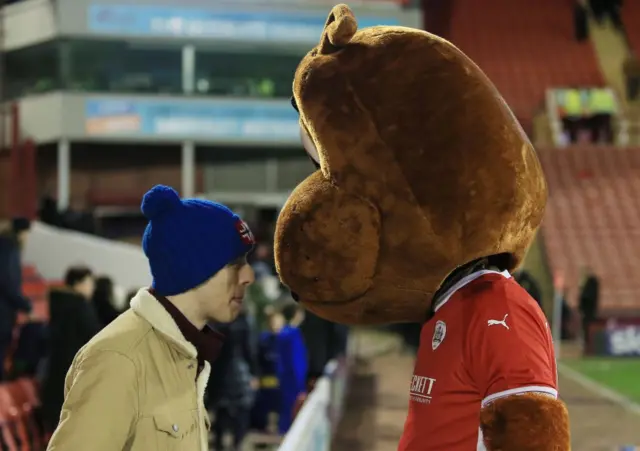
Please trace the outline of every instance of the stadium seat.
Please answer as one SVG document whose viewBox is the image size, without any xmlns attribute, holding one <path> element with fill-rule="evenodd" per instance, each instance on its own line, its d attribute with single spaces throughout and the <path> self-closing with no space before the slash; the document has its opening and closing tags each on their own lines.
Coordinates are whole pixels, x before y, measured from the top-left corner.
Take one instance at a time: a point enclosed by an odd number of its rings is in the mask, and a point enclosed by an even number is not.
<svg viewBox="0 0 640 451">
<path fill-rule="evenodd" d="M 39 276 L 34 266 L 30 265 L 24 265 L 23 268 L 22 275 L 24 280 L 29 281 L 27 280 L 37 279 Z"/>
<path fill-rule="evenodd" d="M 7 384 L 0 384 L 0 418 L 4 418 L 3 422 L 9 431 L 8 435 L 12 436 L 15 451 L 36 451 L 31 448 L 24 417 L 22 410 L 13 398 Z"/>
<path fill-rule="evenodd" d="M 562 149 L 537 149 L 549 183 L 550 195 L 542 230 L 550 266 L 553 271 L 564 273 L 568 287 L 568 303 L 577 307 L 579 269 L 584 265 L 590 266 L 601 279 L 601 311 L 604 316 L 637 313 L 640 309 L 640 301 L 636 295 L 640 290 L 640 280 L 637 276 L 637 269 L 640 264 L 640 185 L 640 149 L 629 149 L 592 147 Z"/>
<path fill-rule="evenodd" d="M 526 130 L 531 125 L 535 112 L 543 106 L 547 87 L 577 86 L 600 86 L 605 83 L 590 43 L 579 43 L 574 39 L 572 2 L 552 0 L 538 0 L 533 8 L 530 0 L 488 0 L 481 2 L 474 0 L 459 0 L 455 3 L 451 23 L 451 40 L 476 62 L 494 82 Z"/>
<path fill-rule="evenodd" d="M 13 437 L 8 417 L 4 411 L 3 407 L 0 405 L 0 449 L 11 451 L 20 451 Z"/>
<path fill-rule="evenodd" d="M 39 415 L 40 402 L 35 382 L 30 379 L 20 379 L 6 385 L 25 422 L 29 435 L 33 450 L 39 450 L 44 448 L 45 438 L 45 433 L 42 421 Z"/>
</svg>

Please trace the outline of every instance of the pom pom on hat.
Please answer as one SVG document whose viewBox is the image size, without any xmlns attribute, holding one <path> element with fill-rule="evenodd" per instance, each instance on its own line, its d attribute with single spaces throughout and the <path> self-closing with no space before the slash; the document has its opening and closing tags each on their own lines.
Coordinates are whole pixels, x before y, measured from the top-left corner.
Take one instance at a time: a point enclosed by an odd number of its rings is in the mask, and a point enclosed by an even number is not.
<svg viewBox="0 0 640 451">
<path fill-rule="evenodd" d="M 141 210 L 145 217 L 150 220 L 158 218 L 177 207 L 181 206 L 182 204 L 179 194 L 172 188 L 164 185 L 158 185 L 154 187 L 144 195 L 141 206 Z"/>
</svg>

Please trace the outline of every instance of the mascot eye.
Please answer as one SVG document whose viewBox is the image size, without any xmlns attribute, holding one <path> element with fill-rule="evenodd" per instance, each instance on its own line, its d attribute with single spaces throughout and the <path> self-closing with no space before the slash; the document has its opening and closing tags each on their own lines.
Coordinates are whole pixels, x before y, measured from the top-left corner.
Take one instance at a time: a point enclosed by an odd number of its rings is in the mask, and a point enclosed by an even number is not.
<svg viewBox="0 0 640 451">
<path fill-rule="evenodd" d="M 309 135 L 303 126 L 300 127 L 301 140 L 305 150 L 309 156 L 318 170 L 320 167 L 320 161 L 318 152 L 314 144 Z"/>
</svg>

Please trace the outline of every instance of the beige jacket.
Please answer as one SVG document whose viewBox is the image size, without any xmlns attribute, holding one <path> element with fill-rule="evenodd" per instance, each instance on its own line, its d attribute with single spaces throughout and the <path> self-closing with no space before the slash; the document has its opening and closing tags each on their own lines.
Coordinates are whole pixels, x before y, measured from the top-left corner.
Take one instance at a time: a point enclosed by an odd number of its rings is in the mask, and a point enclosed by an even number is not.
<svg viewBox="0 0 640 451">
<path fill-rule="evenodd" d="M 208 451 L 208 430 L 210 426 L 203 399 L 211 369 L 208 363 L 197 377 L 197 350 L 184 337 L 171 317 L 161 305 L 146 289 L 141 289 L 131 302 L 131 308 L 98 334 L 78 352 L 67 375 L 65 385 L 65 399 L 59 424 L 48 446 L 48 451 Z"/>
</svg>

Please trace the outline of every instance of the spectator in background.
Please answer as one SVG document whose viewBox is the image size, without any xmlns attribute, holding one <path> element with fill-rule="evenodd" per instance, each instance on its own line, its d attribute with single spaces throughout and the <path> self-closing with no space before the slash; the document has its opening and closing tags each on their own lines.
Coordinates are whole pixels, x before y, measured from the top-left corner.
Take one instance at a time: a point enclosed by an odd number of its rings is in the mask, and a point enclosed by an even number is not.
<svg viewBox="0 0 640 451">
<path fill-rule="evenodd" d="M 307 390 L 308 367 L 309 367 L 307 352 L 300 326 L 305 319 L 305 312 L 299 304 L 291 302 L 282 307 L 285 324 L 278 335 L 278 351 L 281 362 L 279 368 L 280 372 L 278 376 L 280 388 L 280 397 L 279 430 L 281 434 L 285 434 L 290 427 L 293 420 L 294 407 L 299 396 L 303 395 Z"/>
<path fill-rule="evenodd" d="M 4 379 L 4 364 L 8 349 L 12 341 L 12 336 L 18 312 L 31 312 L 31 303 L 22 293 L 21 249 L 25 246 L 30 228 L 30 221 L 25 218 L 15 218 L 5 233 L 0 234 L 0 381 Z"/>
<path fill-rule="evenodd" d="M 597 21 L 602 24 L 607 17 L 611 20 L 612 24 L 618 29 L 622 29 L 621 13 L 620 13 L 622 6 L 622 0 L 589 0 L 590 7 Z"/>
<path fill-rule="evenodd" d="M 524 269 L 520 269 L 514 272 L 514 278 L 516 282 L 524 288 L 527 292 L 538 304 L 542 309 L 542 292 L 538 283 L 534 277 L 530 273 Z"/>
<path fill-rule="evenodd" d="M 612 121 L 616 111 L 616 105 L 615 100 L 611 92 L 605 88 L 594 88 L 589 91 L 588 100 L 588 110 L 591 115 L 587 120 L 591 133 L 591 141 L 595 144 L 601 143 L 609 144 L 613 143 L 613 136 Z"/>
<path fill-rule="evenodd" d="M 66 273 L 63 287 L 53 289 L 50 293 L 49 301 L 50 315 L 50 353 L 42 390 L 42 397 L 43 411 L 48 430 L 53 431 L 59 420 L 64 398 L 65 377 L 77 352 L 100 330 L 101 326 L 91 301 L 94 294 L 95 283 L 92 271 L 85 267 L 71 267 Z"/>
<path fill-rule="evenodd" d="M 109 277 L 103 276 L 97 278 L 95 282 L 95 290 L 93 296 L 93 305 L 102 328 L 109 324 L 118 317 L 121 312 L 114 307 L 114 298 L 115 294 L 113 281 Z"/>
<path fill-rule="evenodd" d="M 70 230 L 73 230 L 89 234 L 94 234 L 96 230 L 95 225 L 95 218 L 91 210 L 87 208 L 84 200 L 76 199 L 72 199 L 72 206 L 61 214 L 62 222 L 62 226 Z"/>
<path fill-rule="evenodd" d="M 585 108 L 585 102 L 583 90 L 576 86 L 574 86 L 565 90 L 562 102 L 564 108 L 564 112 L 562 117 L 563 129 L 569 143 L 574 143 L 578 142 L 578 136 L 585 126 L 584 114 Z"/>
<path fill-rule="evenodd" d="M 314 381 L 324 373 L 324 368 L 329 361 L 346 353 L 346 349 L 348 337 L 348 327 L 328 321 L 316 315 L 308 310 L 300 327 L 309 356 L 308 379 L 309 385 L 313 385 Z"/>
<path fill-rule="evenodd" d="M 251 264 L 256 276 L 256 283 L 251 285 L 249 288 L 247 297 L 253 309 L 253 318 L 255 321 L 257 331 L 263 331 L 268 329 L 267 319 L 265 315 L 265 310 L 277 300 L 281 295 L 280 282 L 278 278 L 275 274 L 273 258 L 271 245 L 259 244 L 251 257 Z"/>
<path fill-rule="evenodd" d="M 582 42 L 588 39 L 589 34 L 588 27 L 588 7 L 587 0 L 575 0 L 574 5 L 574 27 L 576 40 L 579 42 Z"/>
<path fill-rule="evenodd" d="M 590 267 L 584 267 L 581 272 L 581 279 L 579 299 L 579 308 L 582 320 L 582 330 L 586 349 L 590 344 L 590 336 L 589 332 L 590 326 L 598 317 L 600 291 L 599 293 L 599 280 Z"/>
<path fill-rule="evenodd" d="M 562 320 L 561 329 L 561 340 L 572 340 L 576 338 L 575 330 L 576 330 L 574 317 L 575 318 L 574 312 L 569 305 L 567 301 L 568 296 L 566 290 L 562 296 L 562 305 L 561 316 Z"/>
<path fill-rule="evenodd" d="M 615 28 L 619 30 L 623 30 L 624 26 L 621 17 L 621 13 L 623 2 L 623 0 L 603 0 L 605 4 L 605 10 Z"/>
<path fill-rule="evenodd" d="M 627 100 L 632 101 L 640 99 L 640 60 L 631 52 L 626 58 L 623 64 L 623 71 L 625 80 L 626 94 Z"/>
<path fill-rule="evenodd" d="M 215 435 L 214 444 L 214 450 L 219 451 L 225 450 L 223 441 L 225 433 L 231 433 L 233 440 L 233 451 L 240 451 L 243 442 L 249 430 L 251 414 L 255 393 L 258 388 L 258 369 L 255 351 L 255 345 L 252 341 L 252 332 L 246 308 L 245 307 L 236 319 L 230 324 L 218 326 L 219 332 L 226 337 L 218 358 L 214 365 L 214 374 L 210 382 L 209 404 L 213 405 L 215 412 L 215 422 L 213 427 Z"/>
<path fill-rule="evenodd" d="M 280 396 L 278 375 L 280 374 L 280 357 L 278 351 L 278 336 L 285 324 L 284 317 L 281 312 L 273 307 L 266 308 L 265 316 L 267 320 L 268 329 L 262 332 L 259 337 L 257 359 L 260 378 L 259 388 L 252 411 L 252 428 L 261 431 L 272 433 L 276 433 L 278 429 L 277 422 L 277 417 L 280 410 Z"/>
<path fill-rule="evenodd" d="M 26 377 L 38 377 L 43 364 L 47 360 L 49 352 L 49 345 L 48 324 L 43 320 L 39 320 L 34 318 L 20 326 L 18 338 L 12 353 L 10 371 L 8 378 L 15 379 Z"/>
<path fill-rule="evenodd" d="M 46 224 L 58 227 L 62 227 L 62 216 L 58 210 L 57 203 L 53 197 L 49 195 L 46 195 L 42 197 L 39 210 L 39 216 L 40 220 Z"/>
<path fill-rule="evenodd" d="M 274 276 L 273 265 L 273 259 L 271 246 L 262 243 L 257 245 L 252 257 L 252 268 L 254 269 L 256 280 L 260 281 L 263 277 Z"/>
</svg>

